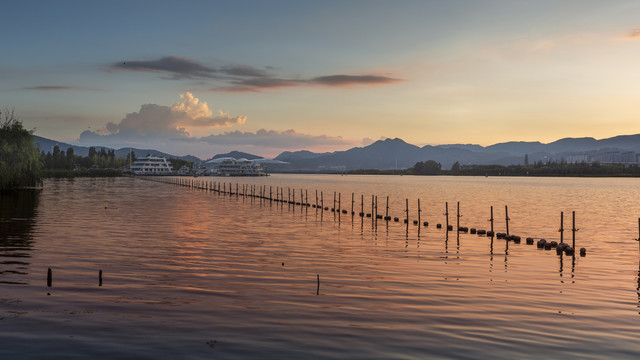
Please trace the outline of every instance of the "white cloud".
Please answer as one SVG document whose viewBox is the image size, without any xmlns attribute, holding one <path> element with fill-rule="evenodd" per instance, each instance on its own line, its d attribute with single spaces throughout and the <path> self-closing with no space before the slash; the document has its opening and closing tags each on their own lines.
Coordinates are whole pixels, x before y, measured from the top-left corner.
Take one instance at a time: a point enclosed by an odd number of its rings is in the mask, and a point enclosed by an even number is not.
<svg viewBox="0 0 640 360">
<path fill-rule="evenodd" d="M 156 104 L 143 104 L 139 111 L 127 114 L 119 123 L 109 122 L 104 128 L 93 131 L 84 131 L 80 136 L 79 141 L 83 143 L 99 140 L 104 144 L 123 143 L 150 140 L 180 138 L 191 138 L 190 128 L 205 128 L 198 130 L 203 130 L 240 125 L 246 123 L 246 116 L 232 116 L 219 110 L 217 117 L 213 113 L 206 102 L 201 102 L 189 92 L 180 95 L 182 100 L 170 107 Z"/>
<path fill-rule="evenodd" d="M 205 159 L 217 154 L 235 150 L 244 151 L 267 157 L 277 155 L 284 150 L 308 150 L 322 152 L 349 148 L 360 144 L 356 141 L 347 140 L 338 136 L 302 134 L 292 129 L 283 131 L 262 129 L 255 132 L 237 131 L 229 131 L 219 134 L 212 134 L 210 130 L 245 124 L 247 116 L 233 116 L 223 111 L 213 112 L 206 102 L 202 102 L 191 93 L 187 92 L 179 96 L 182 100 L 171 106 L 152 104 L 143 104 L 139 111 L 127 114 L 119 123 L 109 122 L 103 128 L 93 131 L 87 130 L 80 134 L 79 141 L 82 145 L 99 146 L 107 146 L 115 148 L 132 147 L 154 149 L 176 155 L 192 154 Z M 201 137 L 193 134 L 206 134 Z"/>
</svg>

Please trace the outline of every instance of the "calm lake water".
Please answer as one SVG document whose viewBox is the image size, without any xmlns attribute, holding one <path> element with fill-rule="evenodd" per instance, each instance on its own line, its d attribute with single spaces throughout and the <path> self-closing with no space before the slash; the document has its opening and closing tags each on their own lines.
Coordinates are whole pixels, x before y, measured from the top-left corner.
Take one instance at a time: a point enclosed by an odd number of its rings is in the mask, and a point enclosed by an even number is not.
<svg viewBox="0 0 640 360">
<path fill-rule="evenodd" d="M 295 192 L 298 202 L 301 188 L 314 205 L 316 189 L 330 209 L 335 191 L 348 215 L 240 196 L 232 196 L 137 178 L 46 180 L 41 191 L 0 194 L 0 358 L 140 358 L 223 359 L 250 358 L 272 359 L 299 358 L 423 359 L 428 358 L 496 359 L 533 358 L 639 358 L 640 319 L 638 221 L 640 214 L 640 179 L 623 179 L 295 175 L 275 175 L 265 178 L 190 178 L 186 180 L 212 181 L 269 187 Z M 490 206 L 494 207 L 495 231 L 505 232 L 505 205 L 508 205 L 510 233 L 522 236 L 522 244 L 435 228 L 437 223 L 445 224 L 445 202 L 449 203 L 450 223 L 455 226 L 458 201 L 461 226 L 489 229 Z M 525 236 L 559 241 L 560 213 L 565 212 L 565 241 L 571 242 L 571 212 L 576 211 L 576 246 L 587 248 L 587 256 L 563 256 L 524 243 Z M 378 213 L 384 215 L 388 195 L 390 216 L 401 218 L 400 223 L 358 217 L 362 195 L 365 212 L 371 212 L 371 195 L 378 196 Z M 412 225 L 420 198 L 421 220 L 430 222 L 428 227 Z M 410 225 L 402 224 L 408 198 Z M 52 268 L 52 286 L 47 288 L 47 269 Z M 98 281 L 98 270 L 104 271 L 102 287 Z M 350 215 L 353 192 L 355 217 Z"/>
</svg>

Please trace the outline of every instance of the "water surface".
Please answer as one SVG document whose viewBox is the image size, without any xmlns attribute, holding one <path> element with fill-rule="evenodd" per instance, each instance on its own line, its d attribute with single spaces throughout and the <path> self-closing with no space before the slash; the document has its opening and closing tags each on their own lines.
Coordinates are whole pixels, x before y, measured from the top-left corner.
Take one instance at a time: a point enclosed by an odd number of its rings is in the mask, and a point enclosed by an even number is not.
<svg viewBox="0 0 640 360">
<path fill-rule="evenodd" d="M 306 194 L 314 204 L 316 189 L 331 208 L 335 191 L 341 208 L 351 210 L 352 192 L 356 217 L 249 197 L 225 195 L 136 178 L 47 180 L 42 191 L 1 196 L 0 212 L 0 357 L 11 358 L 370 358 L 636 358 L 640 353 L 636 338 L 640 328 L 638 281 L 638 228 L 640 185 L 635 179 L 496 178 L 303 175 L 274 175 L 266 178 L 196 179 L 276 189 Z M 445 223 L 445 202 L 449 202 L 450 222 L 455 225 L 458 201 L 463 226 L 487 229 L 490 209 L 493 205 L 496 231 L 505 231 L 505 205 L 509 206 L 510 232 L 524 237 L 521 244 L 435 228 L 435 223 Z M 587 257 L 560 256 L 524 243 L 525 236 L 559 241 L 560 212 L 565 212 L 565 228 L 571 230 L 571 212 L 576 211 L 577 247 L 587 247 Z M 408 198 L 410 225 L 358 217 L 362 196 L 364 212 L 371 212 L 371 195 L 378 196 L 378 213 L 384 213 L 389 195 L 389 215 L 403 219 Z M 429 227 L 413 226 L 420 198 L 421 221 L 429 221 Z M 46 287 L 47 267 L 53 269 L 53 287 Z M 103 286 L 98 283 L 98 270 L 103 270 Z M 564 232 L 565 240 L 571 241 L 571 231 Z"/>
</svg>

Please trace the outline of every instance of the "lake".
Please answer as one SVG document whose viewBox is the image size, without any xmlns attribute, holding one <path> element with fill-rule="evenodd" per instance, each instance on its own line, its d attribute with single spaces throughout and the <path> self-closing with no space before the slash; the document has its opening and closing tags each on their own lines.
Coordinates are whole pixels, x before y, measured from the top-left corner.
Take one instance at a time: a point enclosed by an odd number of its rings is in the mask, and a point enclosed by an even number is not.
<svg viewBox="0 0 640 360">
<path fill-rule="evenodd" d="M 0 193 L 0 358 L 82 358 L 281 359 L 285 358 L 438 359 L 638 358 L 640 322 L 638 219 L 640 215 L 640 180 L 619 178 L 578 178 L 292 175 L 276 174 L 261 178 L 81 178 L 70 180 L 45 180 L 43 190 Z M 225 182 L 225 189 L 264 189 L 288 198 L 292 192 L 315 206 L 316 190 L 328 210 L 180 186 L 167 181 Z M 576 220 L 576 248 L 586 247 L 586 256 L 569 256 L 525 244 L 526 237 L 559 241 L 560 213 L 564 212 L 564 242 L 572 242 L 572 211 Z M 460 226 L 488 230 L 492 205 L 496 232 L 505 232 L 507 204 L 510 233 L 522 236 L 522 243 L 455 231 L 446 231 L 445 203 L 455 230 L 459 205 Z M 372 196 L 379 198 L 377 214 L 387 214 L 400 220 L 396 222 L 359 216 L 359 212 L 372 213 Z M 47 286 L 47 268 L 52 270 L 51 288 Z M 414 223 L 420 198 L 420 224 Z"/>
</svg>

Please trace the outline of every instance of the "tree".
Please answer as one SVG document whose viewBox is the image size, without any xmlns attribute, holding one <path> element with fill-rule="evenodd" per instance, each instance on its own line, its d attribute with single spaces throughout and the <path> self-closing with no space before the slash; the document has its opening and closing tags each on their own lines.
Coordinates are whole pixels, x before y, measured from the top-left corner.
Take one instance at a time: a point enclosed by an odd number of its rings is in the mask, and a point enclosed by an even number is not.
<svg viewBox="0 0 640 360">
<path fill-rule="evenodd" d="M 411 170 L 412 173 L 416 174 L 427 175 L 431 175 L 438 174 L 441 170 L 441 164 L 433 160 L 429 160 L 425 162 L 417 162 Z"/>
<path fill-rule="evenodd" d="M 3 109 L 0 113 L 0 190 L 5 190 L 36 186 L 41 182 L 40 172 L 41 166 L 40 155 L 31 131 L 24 129 L 22 123 L 16 116 L 13 110 Z"/>
<path fill-rule="evenodd" d="M 457 161 L 452 165 L 451 170 L 451 171 L 455 172 L 460 171 L 461 166 L 459 162 Z"/>
<path fill-rule="evenodd" d="M 526 166 L 530 165 L 529 164 L 528 154 L 525 154 L 524 161 L 524 165 Z"/>
</svg>

